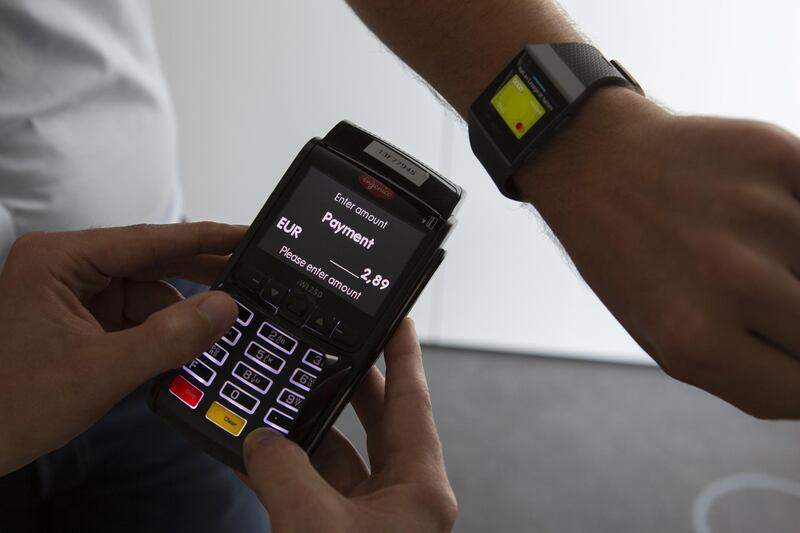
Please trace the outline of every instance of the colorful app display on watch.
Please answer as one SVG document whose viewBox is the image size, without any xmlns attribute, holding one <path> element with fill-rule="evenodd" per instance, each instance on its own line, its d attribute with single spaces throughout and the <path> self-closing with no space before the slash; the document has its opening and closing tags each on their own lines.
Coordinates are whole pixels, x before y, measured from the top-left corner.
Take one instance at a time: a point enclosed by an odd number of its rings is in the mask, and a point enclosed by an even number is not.
<svg viewBox="0 0 800 533">
<path fill-rule="evenodd" d="M 515 74 L 495 95 L 491 100 L 492 105 L 500 115 L 513 134 L 520 140 L 543 116 L 547 112 L 540 102 L 519 76 Z"/>
</svg>

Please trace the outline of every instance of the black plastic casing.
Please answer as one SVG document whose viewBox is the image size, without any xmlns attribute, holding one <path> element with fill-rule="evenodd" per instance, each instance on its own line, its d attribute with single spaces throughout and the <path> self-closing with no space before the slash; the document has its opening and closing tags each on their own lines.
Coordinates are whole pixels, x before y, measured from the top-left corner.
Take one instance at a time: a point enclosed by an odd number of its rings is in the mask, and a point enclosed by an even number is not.
<svg viewBox="0 0 800 533">
<path fill-rule="evenodd" d="M 314 138 L 306 144 L 292 163 L 259 213 L 212 288 L 228 292 L 256 313 L 253 321 L 267 321 L 306 345 L 325 354 L 326 362 L 317 382 L 308 394 L 287 435 L 311 454 L 339 415 L 367 370 L 372 366 L 401 320 L 408 312 L 445 256 L 442 245 L 454 224 L 454 213 L 464 193 L 461 189 L 415 159 L 354 125 L 344 121 L 336 125 L 324 139 Z M 352 173 L 343 171 L 354 167 L 388 185 L 397 196 L 402 209 L 394 212 L 391 203 L 381 206 L 424 232 L 424 237 L 378 311 L 371 316 L 322 288 L 324 293 L 315 303 L 340 318 L 349 335 L 347 340 L 321 335 L 286 318 L 243 286 L 236 274 L 244 269 L 258 272 L 266 278 L 278 280 L 296 293 L 307 291 L 309 285 L 316 286 L 316 280 L 289 267 L 258 247 L 259 241 L 310 166 L 324 169 L 327 175 L 339 180 L 337 168 L 343 168 L 342 183 L 353 188 Z M 244 415 L 249 420 L 240 436 L 233 436 L 207 420 L 204 415 L 212 401 L 224 402 L 217 394 L 222 380 L 209 386 L 196 410 L 189 408 L 168 391 L 170 384 L 181 369 L 161 375 L 154 386 L 150 400 L 151 408 L 184 433 L 189 440 L 222 462 L 244 472 L 242 446 L 247 433 L 264 425 L 262 408 L 255 411 L 256 416 Z M 391 167 L 399 162 L 397 156 L 416 170 L 429 176 L 419 185 Z M 385 163 L 364 150 L 377 141 L 391 156 Z M 245 356 L 231 349 L 231 355 L 218 372 L 226 373 Z M 235 406 L 224 405 L 235 412 Z"/>
</svg>

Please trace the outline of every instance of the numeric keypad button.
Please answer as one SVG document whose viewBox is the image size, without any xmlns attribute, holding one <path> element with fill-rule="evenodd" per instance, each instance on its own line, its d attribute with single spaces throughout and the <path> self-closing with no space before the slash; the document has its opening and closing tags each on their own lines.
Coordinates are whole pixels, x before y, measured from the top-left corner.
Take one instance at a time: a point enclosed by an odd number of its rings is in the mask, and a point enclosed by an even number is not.
<svg viewBox="0 0 800 533">
<path fill-rule="evenodd" d="M 253 312 L 237 300 L 235 300 L 237 304 L 238 308 L 238 316 L 236 322 L 241 326 L 245 327 L 249 325 L 254 315 Z"/>
<path fill-rule="evenodd" d="M 252 341 L 245 351 L 245 355 L 263 367 L 275 374 L 279 374 L 285 365 L 285 360 L 274 354 L 266 348 L 253 341 Z"/>
<path fill-rule="evenodd" d="M 262 394 L 266 394 L 272 384 L 272 380 L 262 374 L 243 362 L 238 362 L 235 367 L 232 373 L 234 376 L 257 391 Z"/>
<path fill-rule="evenodd" d="M 277 349 L 290 356 L 295 350 L 298 344 L 297 340 L 291 337 L 268 322 L 264 322 L 260 327 L 257 333 L 258 336 Z"/>
<path fill-rule="evenodd" d="M 305 397 L 285 387 L 277 397 L 277 402 L 292 411 L 297 412 L 300 408 L 305 398 Z"/>
<path fill-rule="evenodd" d="M 310 391 L 317 381 L 317 377 L 299 368 L 293 372 L 289 382 L 295 385 L 305 391 Z"/>
<path fill-rule="evenodd" d="M 228 350 L 215 343 L 213 346 L 204 352 L 204 355 L 215 364 L 218 366 L 222 366 L 227 358 L 229 354 Z"/>
<path fill-rule="evenodd" d="M 232 326 L 229 331 L 222 336 L 222 340 L 228 344 L 228 345 L 233 346 L 238 342 L 242 335 L 240 330 Z"/>
<path fill-rule="evenodd" d="M 308 349 L 306 353 L 302 360 L 302 362 L 314 370 L 321 371 L 325 360 L 324 354 L 318 351 L 312 349 Z"/>
<path fill-rule="evenodd" d="M 246 412 L 246 413 L 251 414 L 255 411 L 259 403 L 259 400 L 235 385 L 231 381 L 226 381 L 220 391 L 220 396 L 226 399 Z"/>
</svg>

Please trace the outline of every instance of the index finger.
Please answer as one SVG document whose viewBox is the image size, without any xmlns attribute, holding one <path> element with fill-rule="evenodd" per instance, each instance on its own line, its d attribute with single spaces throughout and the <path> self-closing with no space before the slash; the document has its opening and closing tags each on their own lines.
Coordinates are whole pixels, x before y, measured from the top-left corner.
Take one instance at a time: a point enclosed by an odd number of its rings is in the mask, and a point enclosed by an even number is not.
<svg viewBox="0 0 800 533">
<path fill-rule="evenodd" d="M 404 319 L 385 348 L 386 374 L 385 402 L 384 409 L 386 438 L 384 442 L 387 454 L 410 458 L 414 464 L 419 464 L 420 459 L 428 458 L 437 461 L 441 461 L 441 446 L 433 418 L 430 396 L 423 368 L 421 349 L 412 320 Z"/>
<path fill-rule="evenodd" d="M 100 274 L 111 277 L 124 277 L 150 270 L 161 270 L 177 259 L 205 254 L 216 255 L 229 255 L 245 234 L 244 227 L 210 222 L 198 222 L 163 225 L 138 225 L 125 227 L 94 229 L 64 234 L 63 239 L 72 244 L 71 251 L 81 259 L 87 262 Z"/>
</svg>

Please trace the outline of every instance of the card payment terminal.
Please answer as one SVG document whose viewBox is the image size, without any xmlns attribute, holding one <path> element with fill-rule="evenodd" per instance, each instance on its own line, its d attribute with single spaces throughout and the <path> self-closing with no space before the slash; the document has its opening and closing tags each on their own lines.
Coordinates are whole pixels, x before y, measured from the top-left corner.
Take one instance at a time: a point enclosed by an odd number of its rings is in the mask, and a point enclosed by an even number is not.
<svg viewBox="0 0 800 533">
<path fill-rule="evenodd" d="M 243 472 L 242 445 L 247 433 L 264 425 L 289 437 L 311 453 L 333 423 L 357 386 L 444 257 L 443 243 L 454 224 L 454 214 L 463 190 L 412 157 L 348 122 L 340 122 L 322 139 L 314 138 L 306 144 L 278 184 L 212 288 L 228 292 L 239 303 L 239 315 L 233 328 L 188 365 L 159 377 L 151 395 L 151 407 L 211 455 Z"/>
</svg>

